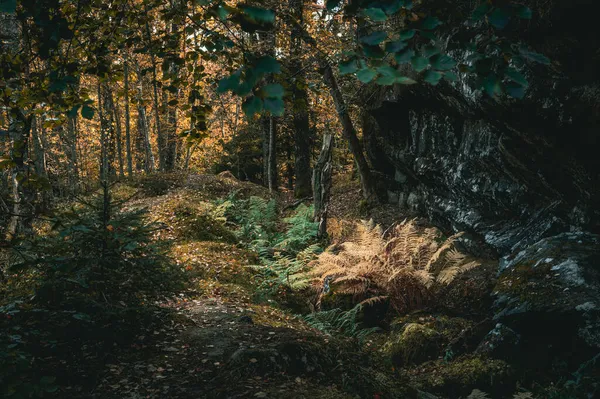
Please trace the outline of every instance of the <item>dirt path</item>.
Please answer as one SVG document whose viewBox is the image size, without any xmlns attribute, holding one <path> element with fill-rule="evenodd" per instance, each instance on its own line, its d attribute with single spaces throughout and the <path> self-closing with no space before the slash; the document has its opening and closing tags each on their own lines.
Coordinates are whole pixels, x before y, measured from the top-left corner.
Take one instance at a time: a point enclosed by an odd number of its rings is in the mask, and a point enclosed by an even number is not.
<svg viewBox="0 0 600 399">
<path fill-rule="evenodd" d="M 164 314 L 160 316 L 164 321 L 160 327 L 139 336 L 131 348 L 105 367 L 100 380 L 92 394 L 93 398 L 225 398 L 268 397 L 319 398 L 351 398 L 340 387 L 346 364 L 350 368 L 353 351 L 341 354 L 330 342 L 331 338 L 316 331 L 294 316 L 267 303 L 257 303 L 254 297 L 253 275 L 247 266 L 256 262 L 255 256 L 233 244 L 182 238 L 177 226 L 171 224 L 161 235 L 175 240 L 171 255 L 191 276 L 188 289 L 175 299 L 166 300 L 158 304 Z M 152 216 L 169 223 L 173 198 L 198 201 L 192 192 L 186 190 L 164 196 L 149 198 L 132 203 L 132 207 L 150 207 Z"/>
</svg>

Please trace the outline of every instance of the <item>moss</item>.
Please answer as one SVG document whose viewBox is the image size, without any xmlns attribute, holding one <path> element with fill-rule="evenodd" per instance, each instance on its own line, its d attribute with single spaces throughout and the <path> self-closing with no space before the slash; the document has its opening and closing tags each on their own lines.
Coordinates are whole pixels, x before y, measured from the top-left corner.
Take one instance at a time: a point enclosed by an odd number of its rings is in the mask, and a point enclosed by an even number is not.
<svg viewBox="0 0 600 399">
<path fill-rule="evenodd" d="M 429 392 L 437 393 L 452 397 L 467 396 L 474 388 L 500 395 L 504 392 L 512 392 L 514 388 L 514 382 L 511 377 L 511 368 L 505 361 L 486 359 L 478 357 L 469 356 L 460 358 L 450 363 L 440 360 L 428 363 L 424 369 L 412 371 L 412 378 L 415 384 L 422 390 Z"/>
<path fill-rule="evenodd" d="M 383 351 L 389 356 L 395 365 L 400 366 L 423 362 L 437 356 L 440 349 L 441 335 L 436 331 L 421 324 L 413 323 L 408 323 L 401 334 L 392 336 L 392 340 L 385 344 Z"/>
</svg>

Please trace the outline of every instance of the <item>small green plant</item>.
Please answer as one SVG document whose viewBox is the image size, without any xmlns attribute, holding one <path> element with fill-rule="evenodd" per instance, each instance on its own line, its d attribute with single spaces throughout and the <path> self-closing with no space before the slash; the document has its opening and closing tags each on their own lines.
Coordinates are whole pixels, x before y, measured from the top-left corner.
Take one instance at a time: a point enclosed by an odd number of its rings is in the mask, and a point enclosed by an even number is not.
<svg viewBox="0 0 600 399">
<path fill-rule="evenodd" d="M 326 311 L 317 312 L 304 316 L 304 320 L 311 326 L 329 335 L 342 335 L 356 339 L 362 342 L 370 335 L 377 331 L 379 328 L 364 328 L 362 324 L 356 320 L 363 308 L 363 304 L 359 304 L 349 310 L 344 311 L 338 308 Z"/>
<path fill-rule="evenodd" d="M 70 301 L 75 297 L 83 297 L 110 305 L 122 301 L 128 304 L 137 303 L 147 296 L 156 296 L 171 292 L 180 286 L 181 278 L 180 272 L 166 256 L 168 243 L 153 239 L 154 234 L 163 226 L 146 220 L 146 209 L 120 211 L 120 203 L 111 201 L 107 189 L 105 194 L 62 214 L 49 233 L 27 241 L 23 241 L 14 246 L 15 255 L 8 271 L 12 273 L 31 273 L 35 282 L 35 297 L 38 302 L 57 304 Z"/>
</svg>

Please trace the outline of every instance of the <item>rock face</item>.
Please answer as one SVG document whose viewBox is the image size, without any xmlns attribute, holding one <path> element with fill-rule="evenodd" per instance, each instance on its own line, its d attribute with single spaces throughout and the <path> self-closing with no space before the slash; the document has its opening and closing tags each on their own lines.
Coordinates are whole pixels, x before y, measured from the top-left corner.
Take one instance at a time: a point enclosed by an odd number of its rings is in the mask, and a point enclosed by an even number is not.
<svg viewBox="0 0 600 399">
<path fill-rule="evenodd" d="M 494 306 L 495 320 L 515 330 L 522 337 L 521 348 L 522 355 L 537 362 L 548 363 L 554 357 L 564 356 L 576 365 L 596 354 L 600 345 L 600 236 L 583 233 L 566 233 L 541 240 L 513 257 L 503 270 L 494 291 L 496 298 Z"/>
<path fill-rule="evenodd" d="M 451 229 L 468 231 L 481 238 L 502 255 L 521 250 L 542 238 L 569 231 L 600 232 L 600 159 L 597 155 L 600 142 L 600 60 L 596 52 L 600 35 L 598 23 L 587 23 L 580 6 L 550 3 L 544 5 L 544 13 L 523 34 L 534 49 L 547 55 L 555 63 L 549 68 L 531 67 L 527 73 L 531 84 L 525 99 L 495 101 L 471 89 L 465 75 L 456 83 L 444 83 L 432 88 L 425 84 L 414 88 L 376 89 L 362 117 L 365 146 L 373 167 L 386 178 L 385 191 L 389 199 L 401 206 L 426 214 L 437 224 Z M 582 24 L 592 30 L 579 29 Z"/>
</svg>

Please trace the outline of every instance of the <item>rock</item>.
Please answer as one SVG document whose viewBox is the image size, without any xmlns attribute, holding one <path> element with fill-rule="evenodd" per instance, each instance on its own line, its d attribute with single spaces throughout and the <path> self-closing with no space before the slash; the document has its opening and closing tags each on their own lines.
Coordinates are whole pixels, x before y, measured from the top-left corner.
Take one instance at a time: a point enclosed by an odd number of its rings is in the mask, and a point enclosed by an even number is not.
<svg viewBox="0 0 600 399">
<path fill-rule="evenodd" d="M 514 392 L 515 383 L 510 366 L 505 361 L 494 359 L 487 359 L 475 356 L 465 356 L 450 362 L 442 360 L 426 363 L 420 368 L 412 370 L 410 377 L 414 384 L 418 389 L 440 395 L 445 398 L 464 398 L 474 389 L 479 389 L 483 391 L 492 393 L 494 398 L 504 398 L 511 397 L 507 394 Z"/>
<path fill-rule="evenodd" d="M 475 353 L 494 358 L 505 360 L 510 360 L 516 357 L 516 353 L 519 349 L 520 340 L 520 336 L 513 330 L 500 323 L 498 323 L 485 337 L 476 349 Z"/>
<path fill-rule="evenodd" d="M 548 367 L 554 357 L 566 357 L 573 367 L 590 358 L 590 353 L 596 353 L 600 345 L 600 236 L 586 233 L 565 233 L 544 239 L 506 259 L 495 290 L 494 319 L 517 332 L 522 338 L 522 357 Z"/>
<path fill-rule="evenodd" d="M 435 330 L 418 323 L 409 323 L 404 328 L 401 334 L 393 335 L 390 341 L 384 347 L 384 352 L 391 357 L 392 362 L 397 366 L 405 366 L 413 364 L 419 364 L 437 357 L 440 351 L 442 336 Z"/>
<path fill-rule="evenodd" d="M 410 87 L 372 87 L 365 95 L 361 118 L 365 150 L 374 170 L 396 184 L 385 184 L 388 189 L 400 183 L 408 208 L 427 214 L 435 223 L 448 229 L 473 232 L 502 255 L 523 249 L 541 239 L 565 231 L 582 230 L 600 233 L 600 162 L 597 154 L 600 123 L 600 80 L 596 71 L 600 70 L 600 58 L 596 56 L 600 26 L 590 21 L 588 26 L 595 34 L 579 28 L 582 18 L 581 7 L 568 7 L 566 3 L 555 1 L 544 4 L 543 16 L 537 13 L 535 26 L 522 27 L 521 37 L 536 51 L 542 52 L 560 67 L 543 71 L 524 68 L 529 84 L 525 98 L 515 101 L 504 98 L 491 99 L 471 84 L 471 79 L 462 74 L 457 82 L 435 86 L 417 85 Z M 468 63 L 465 54 L 453 49 L 448 52 L 460 63 Z M 457 29 L 445 32 L 451 42 L 467 32 Z M 574 53 L 588 66 L 584 72 L 573 59 Z M 468 7 L 465 0 L 455 2 L 455 8 Z"/>
</svg>

